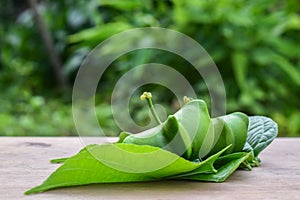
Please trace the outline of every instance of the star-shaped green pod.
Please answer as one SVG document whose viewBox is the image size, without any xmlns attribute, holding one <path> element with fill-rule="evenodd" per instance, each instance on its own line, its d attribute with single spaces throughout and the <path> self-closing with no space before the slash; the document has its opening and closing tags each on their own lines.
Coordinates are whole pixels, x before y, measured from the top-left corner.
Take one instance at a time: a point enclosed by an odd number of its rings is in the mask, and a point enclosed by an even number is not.
<svg viewBox="0 0 300 200">
<path fill-rule="evenodd" d="M 170 151 L 190 160 L 194 160 L 204 156 L 208 154 L 213 145 L 214 139 L 213 127 L 211 126 L 211 122 L 207 107 L 205 102 L 201 100 L 192 100 L 184 105 L 180 110 L 173 115 L 168 116 L 167 120 L 161 124 L 153 128 L 136 134 L 132 134 L 127 132 L 121 132 L 119 143 L 126 143 L 142 145 L 149 145 L 159 147 Z"/>
<path fill-rule="evenodd" d="M 224 153 L 227 154 L 234 152 L 238 152 L 242 150 L 246 141 L 248 125 L 248 118 L 245 114 L 238 112 L 223 116 L 211 119 L 206 104 L 203 100 L 197 99 L 193 100 L 189 99 L 187 103 L 173 115 L 170 115 L 165 122 L 161 123 L 154 110 L 151 99 L 152 95 L 146 92 L 142 95 L 141 99 L 146 99 L 155 118 L 159 124 L 159 125 L 151 129 L 135 134 L 124 132 L 120 133 L 120 143 L 126 143 L 142 145 L 149 145 L 159 147 L 177 154 L 189 160 L 193 160 L 205 158 L 218 152 L 222 149 L 229 145 L 233 145 Z"/>
</svg>

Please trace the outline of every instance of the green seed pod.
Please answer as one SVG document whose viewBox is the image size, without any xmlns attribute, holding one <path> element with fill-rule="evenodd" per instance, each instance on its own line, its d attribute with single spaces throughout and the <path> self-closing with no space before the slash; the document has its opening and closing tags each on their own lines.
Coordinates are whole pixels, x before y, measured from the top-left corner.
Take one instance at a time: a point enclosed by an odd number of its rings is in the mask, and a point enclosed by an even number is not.
<svg viewBox="0 0 300 200">
<path fill-rule="evenodd" d="M 207 154 L 212 147 L 214 139 L 214 135 L 212 131 L 210 116 L 209 115 L 206 104 L 203 100 L 197 100 L 192 100 L 183 106 L 178 112 L 174 114 L 178 121 L 186 131 L 191 139 L 191 146 L 192 152 L 188 160 L 192 160 L 203 157 Z"/>
<path fill-rule="evenodd" d="M 237 152 L 242 151 L 243 148 L 245 144 L 247 136 L 248 122 L 248 116 L 242 113 L 238 112 L 231 114 L 211 119 L 214 127 L 214 133 L 215 137 L 214 146 L 212 150 L 210 151 L 209 155 L 213 155 L 213 154 L 218 152 L 230 144 L 232 144 L 231 148 L 230 148 L 223 154 L 229 154 L 233 152 Z"/>
<path fill-rule="evenodd" d="M 230 145 L 232 146 L 223 153 L 225 154 L 229 154 L 233 152 L 237 152 L 242 151 L 247 138 L 248 120 L 248 116 L 242 113 L 238 112 L 223 116 L 211 119 L 205 102 L 199 99 L 193 100 L 191 99 L 178 111 L 174 115 L 170 115 L 165 122 L 161 123 L 158 118 L 159 125 L 153 128 L 136 134 L 132 134 L 127 132 L 122 132 L 120 135 L 119 143 L 128 143 L 142 145 L 149 145 L 159 147 L 177 154 L 189 160 L 203 159 L 216 153 Z M 150 106 L 150 107 L 155 114 L 155 110 Z M 149 100 L 152 106 L 151 98 Z"/>
</svg>

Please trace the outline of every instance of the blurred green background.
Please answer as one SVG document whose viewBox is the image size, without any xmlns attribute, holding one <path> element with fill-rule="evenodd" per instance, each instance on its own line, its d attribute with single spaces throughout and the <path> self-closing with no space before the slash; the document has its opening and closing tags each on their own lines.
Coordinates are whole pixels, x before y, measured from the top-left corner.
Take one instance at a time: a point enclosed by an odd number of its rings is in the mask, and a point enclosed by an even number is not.
<svg viewBox="0 0 300 200">
<path fill-rule="evenodd" d="M 300 4 L 298 0 L 209 0 L 205 1 L 171 0 L 56 0 L 27 0 L 0 0 L 0 44 L 1 48 L 0 71 L 0 136 L 64 136 L 77 135 L 72 116 L 71 104 L 72 86 L 79 66 L 90 50 L 102 41 L 116 33 L 136 27 L 163 27 L 179 31 L 191 37 L 200 43 L 212 57 L 221 72 L 226 88 L 228 113 L 235 111 L 242 111 L 250 115 L 265 115 L 274 119 L 279 125 L 279 136 L 300 136 Z M 102 92 L 96 96 L 96 109 L 99 122 L 107 135 L 116 136 L 120 133 L 112 117 L 110 105 L 110 96 L 116 79 L 134 66 L 145 63 L 155 57 L 155 62 L 170 65 L 186 76 L 196 91 L 199 98 L 209 99 L 205 84 L 199 77 L 190 76 L 193 72 L 190 67 L 181 67 L 185 64 L 169 53 L 149 50 L 141 50 L 118 59 L 105 73 L 103 79 Z M 147 89 L 155 96 L 154 102 L 170 106 L 168 112 L 173 112 L 176 108 L 173 94 L 165 88 L 150 85 Z M 137 95 L 131 102 L 132 114 L 137 123 L 149 122 L 148 109 L 144 102 L 140 102 Z M 34 8 L 38 10 L 38 18 L 34 13 Z"/>
</svg>

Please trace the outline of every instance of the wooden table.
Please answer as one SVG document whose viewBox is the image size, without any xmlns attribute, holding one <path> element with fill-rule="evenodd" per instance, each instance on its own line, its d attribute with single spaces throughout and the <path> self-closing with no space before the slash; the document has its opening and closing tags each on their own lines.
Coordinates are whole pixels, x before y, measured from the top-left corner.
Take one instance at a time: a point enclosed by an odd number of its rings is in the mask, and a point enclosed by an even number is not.
<svg viewBox="0 0 300 200">
<path fill-rule="evenodd" d="M 0 199 L 93 199 L 193 199 L 268 199 L 300 199 L 300 138 L 278 138 L 261 154 L 262 164 L 261 166 L 250 171 L 242 170 L 236 171 L 225 183 L 214 183 L 187 181 L 167 181 L 143 183 L 98 184 L 76 187 L 58 189 L 34 195 L 23 195 L 24 191 L 34 186 L 38 185 L 47 178 L 49 174 L 55 170 L 59 165 L 49 163 L 50 159 L 72 155 L 78 152 L 83 146 L 82 141 L 76 137 L 61 138 L 39 137 L 0 137 Z M 89 138 L 90 141 L 84 140 L 85 144 L 95 142 L 102 143 L 108 139 L 102 138 Z M 110 138 L 109 141 L 115 141 L 115 138 Z"/>
</svg>

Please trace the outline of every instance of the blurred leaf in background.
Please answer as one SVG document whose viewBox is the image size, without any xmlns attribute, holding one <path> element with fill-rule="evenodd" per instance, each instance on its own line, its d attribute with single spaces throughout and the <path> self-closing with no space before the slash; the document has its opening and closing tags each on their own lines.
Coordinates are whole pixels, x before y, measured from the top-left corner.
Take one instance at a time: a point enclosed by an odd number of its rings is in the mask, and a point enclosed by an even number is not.
<svg viewBox="0 0 300 200">
<path fill-rule="evenodd" d="M 220 70 L 226 88 L 227 112 L 242 111 L 250 115 L 267 115 L 279 123 L 279 136 L 300 136 L 300 103 L 299 99 L 300 81 L 300 6 L 299 0 L 255 0 L 251 1 L 241 0 L 216 0 L 202 1 L 168 0 L 163 1 L 155 0 L 93 0 L 89 1 L 77 0 L 40 0 L 38 9 L 53 37 L 56 49 L 63 64 L 62 72 L 72 84 L 81 63 L 91 49 L 107 38 L 122 31 L 138 27 L 162 27 L 180 31 L 198 41 L 210 54 Z M 0 70 L 0 135 L 77 135 L 72 119 L 70 91 L 61 90 L 56 82 L 47 53 L 32 12 L 25 1 L 2 0 L 0 4 L 1 21 L 0 32 L 1 55 Z M 119 131 L 113 120 L 109 103 L 113 86 L 119 77 L 134 66 L 155 61 L 172 67 L 187 77 L 201 99 L 209 100 L 209 94 L 201 76 L 197 76 L 186 61 L 170 53 L 157 50 L 138 50 L 118 58 L 104 74 L 101 90 L 96 99 L 96 109 L 99 122 L 104 128 L 108 135 L 118 135 Z M 174 97 L 166 88 L 151 86 L 151 92 L 157 95 L 159 103 L 174 105 Z M 131 114 L 137 122 L 149 120 L 148 113 L 138 102 L 132 101 L 131 110 L 141 110 Z M 144 87 L 149 90 L 150 85 Z"/>
</svg>

